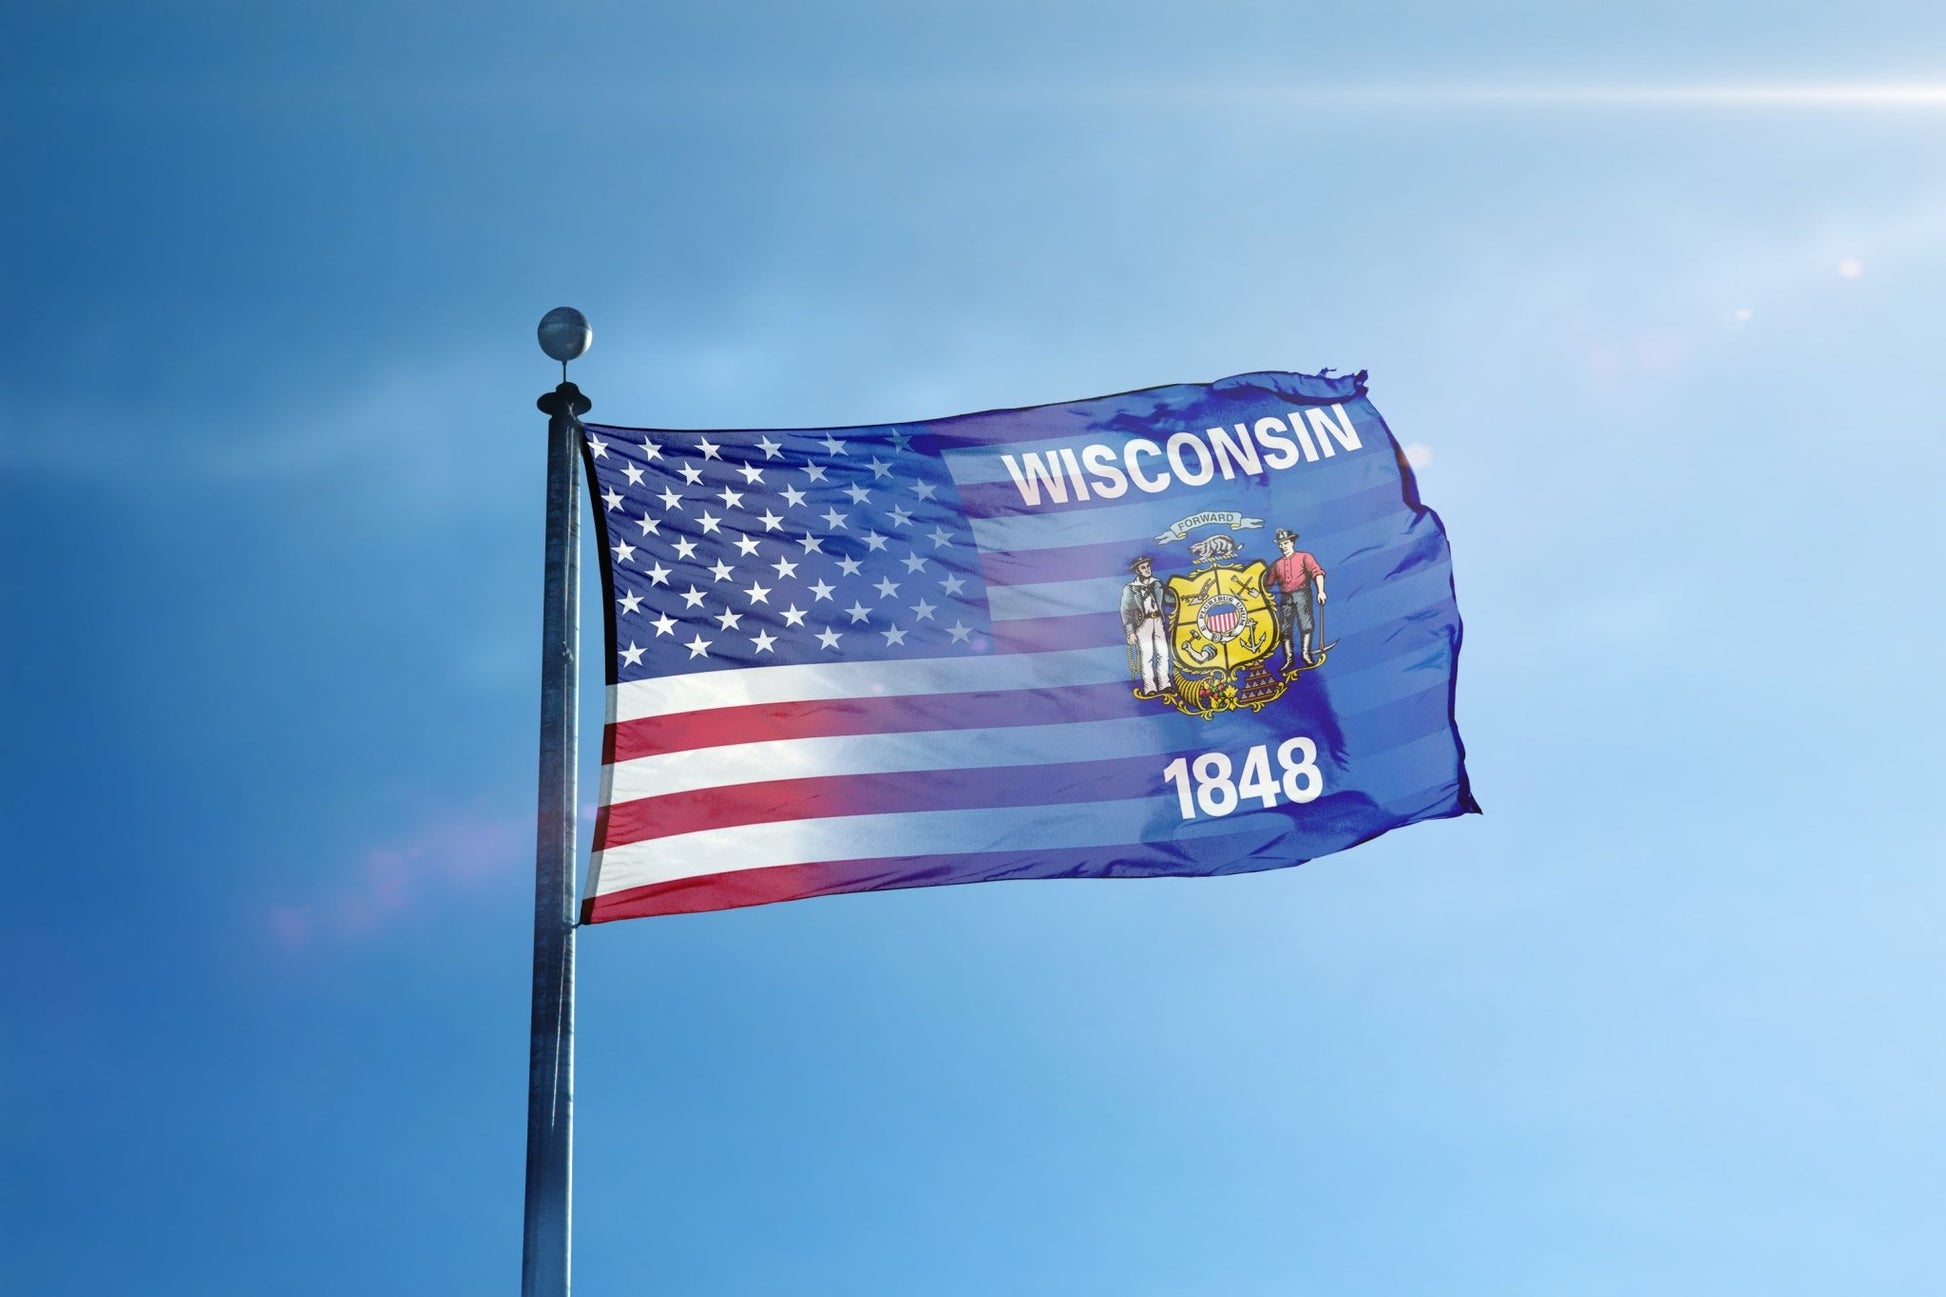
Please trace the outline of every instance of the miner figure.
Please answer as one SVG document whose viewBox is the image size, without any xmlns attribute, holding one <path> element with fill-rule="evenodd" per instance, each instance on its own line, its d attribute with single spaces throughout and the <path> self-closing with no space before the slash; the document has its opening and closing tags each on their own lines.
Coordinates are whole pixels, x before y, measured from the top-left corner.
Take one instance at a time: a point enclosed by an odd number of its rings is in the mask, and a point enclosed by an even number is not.
<svg viewBox="0 0 1946 1297">
<path fill-rule="evenodd" d="M 1315 665 L 1314 652 L 1315 630 L 1318 625 L 1317 607 L 1325 602 L 1325 573 L 1312 554 L 1295 549 L 1298 534 L 1288 529 L 1280 529 L 1274 534 L 1281 556 L 1272 563 L 1267 585 L 1276 590 L 1276 614 L 1285 645 L 1285 667 L 1288 671 L 1296 662 L 1305 667 Z"/>
</svg>

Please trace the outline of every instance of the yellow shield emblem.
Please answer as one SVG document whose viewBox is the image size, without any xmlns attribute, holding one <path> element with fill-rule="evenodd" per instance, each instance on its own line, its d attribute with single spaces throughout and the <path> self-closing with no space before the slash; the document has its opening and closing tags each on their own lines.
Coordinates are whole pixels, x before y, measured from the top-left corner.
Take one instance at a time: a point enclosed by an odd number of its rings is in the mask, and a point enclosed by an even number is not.
<svg viewBox="0 0 1946 1297">
<path fill-rule="evenodd" d="M 1168 579 L 1174 611 L 1170 632 L 1171 653 L 1178 673 L 1194 675 L 1216 672 L 1229 674 L 1269 656 L 1279 643 L 1279 627 L 1264 585 L 1269 570 L 1261 560 L 1241 566 L 1216 566 Z"/>
</svg>

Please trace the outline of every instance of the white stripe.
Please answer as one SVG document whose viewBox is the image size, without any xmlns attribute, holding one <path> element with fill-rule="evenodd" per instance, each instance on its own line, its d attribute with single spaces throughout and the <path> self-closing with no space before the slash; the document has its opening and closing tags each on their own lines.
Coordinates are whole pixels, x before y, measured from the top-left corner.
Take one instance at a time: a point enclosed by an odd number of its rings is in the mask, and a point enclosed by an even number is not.
<svg viewBox="0 0 1946 1297">
<path fill-rule="evenodd" d="M 1335 595 L 1326 600 L 1326 632 L 1331 641 L 1390 625 L 1395 628 L 1392 640 L 1401 634 L 1421 634 L 1411 621 L 1422 614 L 1436 611 L 1453 602 L 1452 579 L 1449 567 L 1442 563 L 1409 576 L 1391 578 L 1359 591 L 1354 599 Z"/>
<path fill-rule="evenodd" d="M 1122 591 L 1132 578 L 1123 576 L 1005 586 L 988 585 L 987 591 L 990 614 L 994 621 L 1000 621 L 1118 610 Z"/>
<path fill-rule="evenodd" d="M 1327 667 L 1334 711 L 1354 743 L 1359 737 L 1356 730 L 1360 716 L 1433 689 L 1448 689 L 1447 656 L 1451 649 L 1443 636 L 1423 638 L 1399 654 L 1344 670 L 1336 660 Z"/>
<path fill-rule="evenodd" d="M 968 517 L 977 547 L 987 552 L 1003 552 L 1111 542 L 1153 543 L 1153 537 L 1203 506 L 1185 502 L 1201 488 L 1183 488 L 1178 499 L 1164 500 L 1148 495 L 1118 504 L 1099 504 L 1050 513 L 1017 513 L 988 518 Z M 1233 484 L 1224 483 L 1226 498 L 1236 494 Z"/>
<path fill-rule="evenodd" d="M 1162 753 L 1172 748 L 1171 735 L 1183 732 L 1175 714 L 1158 712 L 1155 716 L 979 729 L 834 736 L 759 741 L 641 757 L 614 764 L 609 796 L 616 802 L 760 781 L 920 771 L 949 771 L 1012 766 L 1052 766 Z M 1059 780 L 1060 771 L 1049 769 L 1048 781 Z"/>
<path fill-rule="evenodd" d="M 998 851 L 1042 851 L 1171 839 L 1182 827 L 1173 796 L 1118 801 L 1019 808 L 1000 813 L 984 809 L 899 813 L 758 824 L 704 830 L 615 847 L 598 854 L 599 896 L 659 882 L 758 868 L 858 858 Z"/>
<path fill-rule="evenodd" d="M 1131 578 L 1120 576 L 1082 580 L 987 587 L 989 607 L 993 622 L 1057 616 L 1119 611 L 1121 593 Z M 1449 574 L 1442 568 L 1409 578 L 1394 577 L 1362 592 L 1358 600 L 1340 600 L 1341 606 L 1349 603 L 1351 616 L 1338 627 L 1343 634 L 1402 615 L 1401 611 L 1437 605 L 1448 597 Z M 1421 544 L 1421 537 L 1400 530 L 1395 518 L 1321 535 L 1321 547 L 1347 555 L 1339 564 L 1355 559 L 1368 559 L 1393 552 L 1404 553 Z M 1381 548 L 1365 544 L 1372 532 L 1388 543 Z M 1430 583 L 1423 591 L 1417 583 L 1423 575 Z"/>
<path fill-rule="evenodd" d="M 724 707 L 863 697 L 893 697 L 953 692 L 1026 690 L 1127 680 L 1126 653 L 1118 646 L 1040 653 L 874 662 L 842 662 L 701 672 L 633 681 L 611 687 L 613 720 L 624 721 Z"/>
</svg>

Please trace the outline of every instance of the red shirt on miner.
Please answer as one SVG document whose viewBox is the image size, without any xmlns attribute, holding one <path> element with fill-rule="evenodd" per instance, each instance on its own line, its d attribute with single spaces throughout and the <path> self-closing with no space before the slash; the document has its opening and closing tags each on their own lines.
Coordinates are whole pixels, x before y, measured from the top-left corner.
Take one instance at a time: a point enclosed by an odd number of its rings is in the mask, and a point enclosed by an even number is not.
<svg viewBox="0 0 1946 1297">
<path fill-rule="evenodd" d="M 1317 620 L 1314 614 L 1315 605 L 1325 602 L 1325 573 L 1312 554 L 1295 550 L 1296 532 L 1281 528 L 1275 535 L 1282 555 L 1272 563 L 1268 585 L 1277 588 L 1276 614 L 1286 645 L 1286 669 L 1300 661 L 1304 666 L 1313 665 L 1313 638 Z"/>
</svg>

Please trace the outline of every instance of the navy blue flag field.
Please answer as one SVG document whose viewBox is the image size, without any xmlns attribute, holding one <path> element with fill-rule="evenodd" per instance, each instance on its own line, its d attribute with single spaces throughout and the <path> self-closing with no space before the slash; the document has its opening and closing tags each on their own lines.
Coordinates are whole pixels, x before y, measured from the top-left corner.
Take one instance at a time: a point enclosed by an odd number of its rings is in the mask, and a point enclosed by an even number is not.
<svg viewBox="0 0 1946 1297">
<path fill-rule="evenodd" d="M 1444 532 L 1357 376 L 1260 373 L 1077 402 L 882 426 L 784 431 L 670 431 L 587 425 L 584 449 L 604 556 L 608 697 L 601 803 L 583 918 L 592 921 L 733 907 L 830 893 L 1007 879 L 1225 874 L 1296 865 L 1415 821 L 1475 812 L 1452 708 L 1461 631 Z"/>
</svg>

